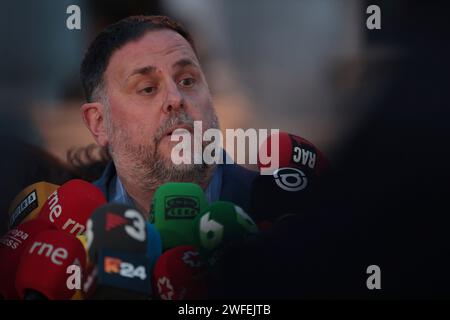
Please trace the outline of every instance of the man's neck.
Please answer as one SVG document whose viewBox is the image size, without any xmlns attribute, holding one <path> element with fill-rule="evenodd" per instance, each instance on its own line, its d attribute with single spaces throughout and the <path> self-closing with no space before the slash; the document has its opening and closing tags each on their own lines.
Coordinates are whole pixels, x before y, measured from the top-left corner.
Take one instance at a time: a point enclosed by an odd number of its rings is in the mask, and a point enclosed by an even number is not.
<svg viewBox="0 0 450 320">
<path fill-rule="evenodd" d="M 156 189 L 148 189 L 142 188 L 140 184 L 126 176 L 118 174 L 125 191 L 132 199 L 137 209 L 141 212 L 148 218 L 152 198 L 154 193 Z"/>
<path fill-rule="evenodd" d="M 117 172 L 124 189 L 131 198 L 132 198 L 137 209 L 143 213 L 148 217 L 153 196 L 157 188 L 161 185 L 170 181 L 153 181 L 150 183 L 129 175 L 118 168 L 116 168 Z M 205 174 L 201 181 L 197 182 L 204 191 L 207 188 L 211 180 L 215 167 L 216 166 L 210 166 L 205 172 Z M 188 182 L 193 182 L 191 181 L 185 181 Z"/>
</svg>

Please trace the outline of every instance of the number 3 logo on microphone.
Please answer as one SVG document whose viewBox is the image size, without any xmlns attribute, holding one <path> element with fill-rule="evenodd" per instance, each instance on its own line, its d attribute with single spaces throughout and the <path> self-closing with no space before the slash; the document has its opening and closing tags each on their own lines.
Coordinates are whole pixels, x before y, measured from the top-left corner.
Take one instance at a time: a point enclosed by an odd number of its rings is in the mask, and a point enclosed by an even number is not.
<svg viewBox="0 0 450 320">
<path fill-rule="evenodd" d="M 145 221 L 141 214 L 138 211 L 130 209 L 125 212 L 125 217 L 131 219 L 133 219 L 133 226 L 129 225 L 125 226 L 125 230 L 128 234 L 130 236 L 136 240 L 142 242 L 146 240 L 146 226 Z"/>
</svg>

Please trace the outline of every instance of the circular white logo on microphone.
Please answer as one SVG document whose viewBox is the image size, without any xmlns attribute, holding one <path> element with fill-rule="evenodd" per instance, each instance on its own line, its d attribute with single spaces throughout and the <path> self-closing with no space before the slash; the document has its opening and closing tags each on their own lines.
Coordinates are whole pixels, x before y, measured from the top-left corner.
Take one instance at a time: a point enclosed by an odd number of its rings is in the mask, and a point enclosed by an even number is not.
<svg viewBox="0 0 450 320">
<path fill-rule="evenodd" d="M 302 190 L 306 188 L 308 183 L 308 180 L 305 174 L 300 170 L 296 168 L 287 167 L 281 168 L 276 170 L 273 174 L 276 184 L 281 188 L 286 191 L 293 192 Z"/>
</svg>

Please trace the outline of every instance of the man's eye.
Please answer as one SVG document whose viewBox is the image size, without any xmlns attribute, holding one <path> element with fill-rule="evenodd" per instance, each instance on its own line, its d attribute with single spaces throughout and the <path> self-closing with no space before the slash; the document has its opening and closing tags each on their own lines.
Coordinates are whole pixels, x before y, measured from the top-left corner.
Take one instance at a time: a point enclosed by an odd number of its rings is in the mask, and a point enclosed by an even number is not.
<svg viewBox="0 0 450 320">
<path fill-rule="evenodd" d="M 148 86 L 150 87 L 146 87 L 140 90 L 139 89 L 139 93 L 146 95 L 148 95 L 152 94 L 156 91 L 156 87 L 152 87 Z"/>
<path fill-rule="evenodd" d="M 181 86 L 186 87 L 192 87 L 195 83 L 195 79 L 193 78 L 184 78 L 186 79 L 182 79 L 179 83 Z"/>
</svg>

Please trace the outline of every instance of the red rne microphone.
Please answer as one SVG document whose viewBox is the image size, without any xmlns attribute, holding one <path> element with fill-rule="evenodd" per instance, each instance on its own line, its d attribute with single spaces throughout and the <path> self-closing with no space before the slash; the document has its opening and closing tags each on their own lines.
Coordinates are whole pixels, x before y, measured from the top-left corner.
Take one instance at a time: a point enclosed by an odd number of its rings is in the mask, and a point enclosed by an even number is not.
<svg viewBox="0 0 450 320">
<path fill-rule="evenodd" d="M 71 298 L 77 290 L 81 289 L 82 281 L 82 276 L 86 266 L 86 252 L 80 240 L 74 236 L 60 230 L 46 230 L 35 236 L 25 249 L 20 260 L 16 276 L 16 289 L 21 299 L 30 300 L 46 299 L 53 300 L 67 300 Z"/>
<path fill-rule="evenodd" d="M 86 224 L 93 211 L 100 206 L 106 203 L 106 199 L 101 190 L 90 183 L 79 179 L 74 179 L 65 183 L 51 194 L 41 210 L 38 218 L 48 221 L 55 225 L 58 229 L 63 230 L 75 236 L 83 234 L 86 229 Z"/>
<path fill-rule="evenodd" d="M 27 246 L 34 238 L 36 236 L 45 230 L 54 229 L 55 227 L 47 221 L 41 220 L 30 220 L 9 230 L 0 240 L 0 295 L 5 299 L 19 299 L 19 296 L 15 288 L 15 281 L 16 273 L 22 254 Z"/>
<path fill-rule="evenodd" d="M 163 300 L 183 300 L 204 299 L 207 295 L 207 289 L 204 277 L 205 265 L 200 259 L 198 251 L 193 246 L 178 246 L 168 250 L 161 255 L 155 265 L 153 272 L 153 291 L 157 297 Z"/>
</svg>

